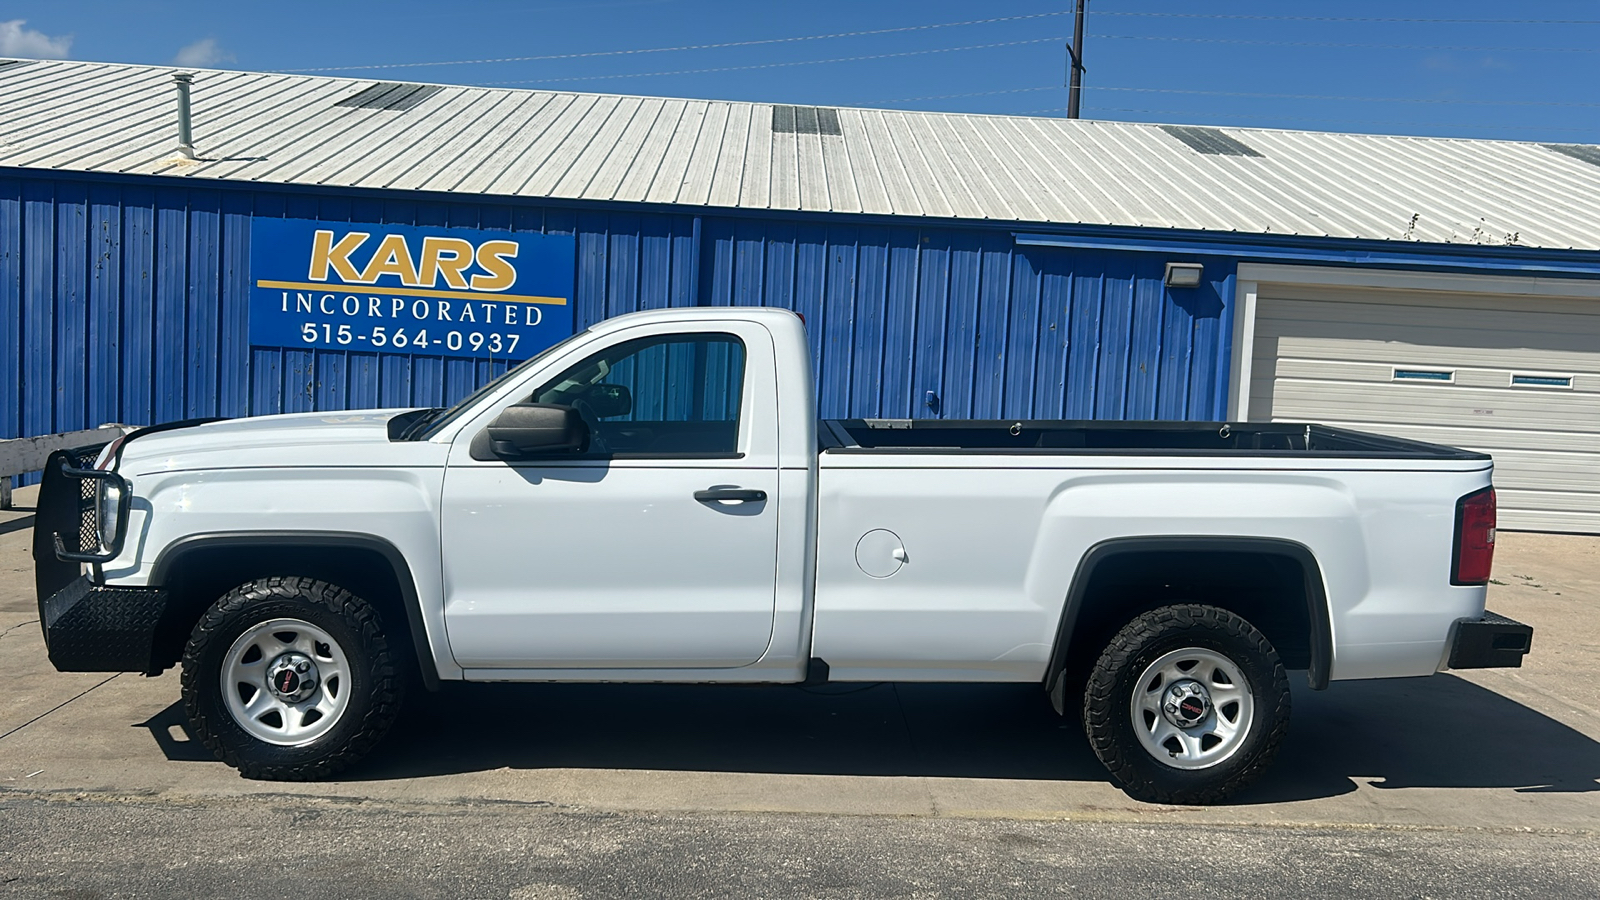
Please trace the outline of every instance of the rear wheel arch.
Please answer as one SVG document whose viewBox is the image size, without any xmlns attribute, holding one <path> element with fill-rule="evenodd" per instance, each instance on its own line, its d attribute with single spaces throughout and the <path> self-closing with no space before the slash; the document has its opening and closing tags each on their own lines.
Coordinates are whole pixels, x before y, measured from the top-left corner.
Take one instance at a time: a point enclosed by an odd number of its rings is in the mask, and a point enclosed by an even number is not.
<svg viewBox="0 0 1600 900">
<path fill-rule="evenodd" d="M 1321 568 L 1311 550 L 1298 542 L 1277 538 L 1212 536 L 1154 536 L 1110 539 L 1090 548 L 1080 561 L 1065 600 L 1044 682 L 1059 706 L 1073 706 L 1056 690 L 1080 669 L 1086 672 L 1118 629 L 1141 614 L 1163 606 L 1184 603 L 1204 603 L 1234 612 L 1259 627 L 1280 651 L 1288 667 L 1307 669 L 1309 685 L 1319 691 L 1327 686 L 1333 657 L 1329 608 Z M 1276 605 L 1271 598 L 1287 593 L 1298 603 Z"/>
<path fill-rule="evenodd" d="M 303 576 L 335 584 L 364 599 L 376 608 L 399 646 L 411 645 L 422 684 L 430 691 L 439 689 L 438 672 L 427 637 L 414 577 L 400 549 L 379 536 L 342 532 L 225 532 L 189 535 L 165 547 L 154 563 L 150 584 L 165 586 L 172 600 L 156 636 L 155 658 L 161 668 L 177 663 L 193 627 L 219 597 L 238 586 L 255 579 L 273 576 Z"/>
</svg>

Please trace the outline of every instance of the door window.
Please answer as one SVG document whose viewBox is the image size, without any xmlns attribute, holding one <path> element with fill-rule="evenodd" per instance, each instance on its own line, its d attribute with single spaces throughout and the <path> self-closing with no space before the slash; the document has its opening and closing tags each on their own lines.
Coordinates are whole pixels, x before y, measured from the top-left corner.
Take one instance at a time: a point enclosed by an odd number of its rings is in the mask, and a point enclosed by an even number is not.
<svg viewBox="0 0 1600 900">
<path fill-rule="evenodd" d="M 745 352 L 743 343 L 731 334 L 672 334 L 633 340 L 608 347 L 572 366 L 532 394 L 531 402 L 567 405 L 576 408 L 591 429 L 589 455 L 624 457 L 692 456 L 737 457 Z"/>
</svg>

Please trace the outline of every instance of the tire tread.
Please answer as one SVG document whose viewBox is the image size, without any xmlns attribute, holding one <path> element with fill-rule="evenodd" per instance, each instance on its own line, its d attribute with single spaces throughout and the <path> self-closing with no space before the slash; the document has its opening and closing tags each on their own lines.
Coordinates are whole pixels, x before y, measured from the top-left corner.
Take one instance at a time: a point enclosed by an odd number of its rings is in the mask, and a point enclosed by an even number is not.
<svg viewBox="0 0 1600 900">
<path fill-rule="evenodd" d="M 1198 604 L 1182 604 L 1159 608 L 1134 618 L 1115 635 L 1098 659 L 1084 691 L 1083 722 L 1092 750 L 1123 789 L 1138 800 L 1177 805 L 1207 805 L 1220 803 L 1259 776 L 1270 765 L 1287 732 L 1291 705 L 1287 677 L 1275 649 L 1262 633 L 1238 615 L 1218 607 Z M 1126 717 L 1128 699 L 1119 688 L 1120 674 L 1133 668 L 1141 651 L 1173 634 L 1203 629 L 1239 642 L 1271 663 L 1270 696 L 1256 698 L 1269 704 L 1265 718 L 1272 724 L 1259 748 L 1244 766 L 1215 782 L 1175 788 L 1150 777 L 1142 764 L 1147 753 L 1138 745 L 1120 739 L 1119 717 Z"/>
<path fill-rule="evenodd" d="M 250 779 L 279 781 L 309 781 L 327 778 L 349 767 L 366 755 L 386 734 L 398 713 L 402 699 L 402 679 L 391 653 L 376 612 L 366 601 L 333 584 L 301 576 L 273 576 L 249 582 L 229 591 L 207 610 L 195 626 L 183 653 L 182 692 L 190 723 L 200 741 L 220 759 Z M 208 687 L 200 679 L 213 677 L 201 663 L 202 656 L 220 631 L 251 605 L 278 600 L 300 600 L 331 612 L 356 631 L 369 654 L 366 677 L 371 680 L 370 703 L 359 726 L 341 746 L 311 762 L 286 764 L 261 762 L 241 753 L 222 737 L 203 707 L 200 692 Z M 218 709 L 214 715 L 227 716 L 225 709 Z"/>
</svg>

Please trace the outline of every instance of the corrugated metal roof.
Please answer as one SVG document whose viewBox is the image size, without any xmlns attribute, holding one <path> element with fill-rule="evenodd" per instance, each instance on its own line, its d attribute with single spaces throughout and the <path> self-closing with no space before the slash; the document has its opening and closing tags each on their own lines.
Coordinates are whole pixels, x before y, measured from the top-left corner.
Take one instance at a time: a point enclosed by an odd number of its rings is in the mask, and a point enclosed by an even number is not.
<svg viewBox="0 0 1600 900">
<path fill-rule="evenodd" d="M 195 79 L 193 132 L 199 160 L 175 160 L 175 106 L 169 68 L 38 60 L 0 68 L 0 166 L 175 176 L 187 178 L 552 198 L 1070 224 L 1108 225 L 1469 244 L 1600 249 L 1600 168 L 1589 148 L 1529 143 L 1225 128 L 1175 133 L 1158 125 L 1085 120 L 853 109 L 450 86 L 407 93 L 403 104 L 369 103 L 400 88 L 367 80 L 207 70 Z M 1219 147 L 1242 146 L 1260 155 L 1196 151 L 1197 133 Z"/>
</svg>

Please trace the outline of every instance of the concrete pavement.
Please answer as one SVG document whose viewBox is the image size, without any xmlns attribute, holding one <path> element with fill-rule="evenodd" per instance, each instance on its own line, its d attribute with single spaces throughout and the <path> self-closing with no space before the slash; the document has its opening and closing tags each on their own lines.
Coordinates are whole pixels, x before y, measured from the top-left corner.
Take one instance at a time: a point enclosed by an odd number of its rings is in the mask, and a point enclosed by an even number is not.
<svg viewBox="0 0 1600 900">
<path fill-rule="evenodd" d="M 1342 834 L 1352 854 L 1377 832 L 1412 835 L 1400 841 L 1419 860 L 1459 854 L 1500 860 L 1518 846 L 1540 847 L 1570 886 L 1600 884 L 1600 863 L 1570 848 L 1592 845 L 1600 824 L 1600 702 L 1592 674 L 1600 664 L 1600 538 L 1503 533 L 1490 607 L 1535 626 L 1534 652 L 1524 668 L 1385 682 L 1337 683 L 1327 692 L 1306 691 L 1298 674 L 1291 734 L 1272 773 L 1230 805 L 1205 809 L 1136 804 L 1110 785 L 1074 722 L 1057 718 L 1035 686 L 831 685 L 814 688 L 584 685 L 458 687 L 418 698 L 384 746 L 342 781 L 291 785 L 245 781 L 188 739 L 174 672 L 158 677 L 56 674 L 46 662 L 33 601 L 27 511 L 0 515 L 0 738 L 0 801 L 17 820 L 49 820 L 43 830 L 81 828 L 119 808 L 128 823 L 177 815 L 200 822 L 234 809 L 238 833 L 218 831 L 222 843 L 275 821 L 261 809 L 380 810 L 422 818 L 480 812 L 491 832 L 505 809 L 562 816 L 612 815 L 678 835 L 743 827 L 803 833 L 866 817 L 903 836 L 920 833 L 959 843 L 962 830 L 1071 826 L 1082 840 L 1189 840 L 1197 833 L 1254 843 L 1263 858 L 1290 868 L 1289 834 Z M 919 832 L 903 820 L 986 822 Z M 13 846 L 0 859 L 38 859 Z M 1435 890 L 1418 880 L 1417 894 L 1468 896 Z M 777 825 L 796 813 L 812 825 Z"/>
</svg>

